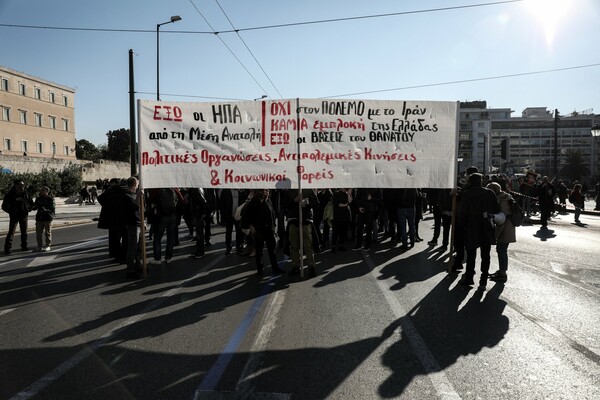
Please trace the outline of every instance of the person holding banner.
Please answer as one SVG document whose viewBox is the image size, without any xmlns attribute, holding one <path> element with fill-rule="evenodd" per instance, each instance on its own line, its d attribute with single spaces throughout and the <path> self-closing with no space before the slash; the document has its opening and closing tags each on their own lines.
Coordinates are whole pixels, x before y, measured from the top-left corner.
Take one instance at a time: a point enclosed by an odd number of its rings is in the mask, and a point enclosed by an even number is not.
<svg viewBox="0 0 600 400">
<path fill-rule="evenodd" d="M 248 225 L 254 240 L 255 257 L 257 272 L 258 275 L 262 275 L 263 271 L 262 259 L 264 246 L 266 245 L 273 273 L 279 274 L 284 272 L 278 265 L 275 251 L 276 247 L 275 231 L 276 219 L 276 215 L 272 204 L 269 198 L 269 189 L 256 190 L 252 198 L 245 207 L 242 219 L 244 225 Z"/>
<path fill-rule="evenodd" d="M 300 272 L 300 257 L 305 256 L 309 269 L 309 276 L 313 277 L 316 276 L 316 265 L 314 257 L 313 238 L 313 220 L 314 210 L 318 208 L 318 199 L 314 191 L 310 189 L 305 189 L 300 193 L 298 189 L 287 191 L 288 230 L 288 234 L 291 250 L 292 268 L 288 274 L 295 275 Z M 302 248 L 300 245 L 300 230 L 302 233 Z M 300 217 L 300 209 L 299 204 L 302 208 Z"/>
</svg>

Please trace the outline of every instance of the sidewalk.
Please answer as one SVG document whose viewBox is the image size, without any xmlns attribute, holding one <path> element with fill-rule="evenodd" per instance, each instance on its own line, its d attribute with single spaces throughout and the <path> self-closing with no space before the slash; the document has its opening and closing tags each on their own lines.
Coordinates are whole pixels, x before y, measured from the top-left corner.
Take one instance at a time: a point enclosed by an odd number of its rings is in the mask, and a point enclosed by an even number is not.
<svg viewBox="0 0 600 400">
<path fill-rule="evenodd" d="M 89 204 L 80 205 L 75 202 L 75 198 L 55 198 L 56 206 L 56 210 L 55 217 L 52 223 L 53 228 L 64 226 L 94 222 L 99 216 L 101 207 L 97 201 L 95 205 Z M 4 211 L 0 211 L 0 235 L 4 235 L 8 232 L 9 216 Z M 31 212 L 29 215 L 28 231 L 35 231 L 35 216 L 36 212 Z"/>
</svg>

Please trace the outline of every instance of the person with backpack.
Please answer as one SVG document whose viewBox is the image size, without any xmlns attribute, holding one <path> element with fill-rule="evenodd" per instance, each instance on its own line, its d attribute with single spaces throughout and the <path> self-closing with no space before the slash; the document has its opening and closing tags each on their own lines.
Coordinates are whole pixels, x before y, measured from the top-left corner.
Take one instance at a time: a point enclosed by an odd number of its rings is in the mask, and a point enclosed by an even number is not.
<svg viewBox="0 0 600 400">
<path fill-rule="evenodd" d="M 149 201 L 156 204 L 156 216 L 153 240 L 153 259 L 148 263 L 156 265 L 162 263 L 162 239 L 166 231 L 165 263 L 170 263 L 173 255 L 173 250 L 178 233 L 177 216 L 177 210 L 178 204 L 183 204 L 184 200 L 180 192 L 177 188 L 161 188 L 151 191 Z"/>
<path fill-rule="evenodd" d="M 516 243 L 516 229 L 510 217 L 512 210 L 512 205 L 515 201 L 510 194 L 506 192 L 506 182 L 502 180 L 498 182 L 493 182 L 487 185 L 496 195 L 502 211 L 507 217 L 503 224 L 495 226 L 496 250 L 498 257 L 499 270 L 489 275 L 489 280 L 496 282 L 507 282 L 508 255 L 507 250 L 510 243 Z"/>
</svg>

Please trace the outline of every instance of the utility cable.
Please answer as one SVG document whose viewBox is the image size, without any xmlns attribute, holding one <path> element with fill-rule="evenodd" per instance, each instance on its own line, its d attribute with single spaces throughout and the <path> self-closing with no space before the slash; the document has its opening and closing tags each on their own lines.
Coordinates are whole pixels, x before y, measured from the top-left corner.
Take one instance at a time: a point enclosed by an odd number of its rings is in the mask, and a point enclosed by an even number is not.
<svg viewBox="0 0 600 400">
<path fill-rule="evenodd" d="M 591 64 L 576 66 L 545 70 L 511 74 L 488 77 L 477 78 L 444 82 L 426 84 L 393 88 L 368 91 L 343 94 L 338 94 L 321 98 L 334 98 L 368 94 L 379 93 L 412 89 L 440 86 L 474 82 L 509 78 L 523 76 L 535 75 L 556 72 L 600 66 L 600 62 L 599 63 Z"/>
<path fill-rule="evenodd" d="M 243 43 L 247 50 L 255 61 L 263 73 L 276 91 L 279 95 L 282 100 L 284 95 L 282 95 L 265 70 L 252 51 L 243 39 L 238 31 L 236 30 L 236 33 L 241 42 Z M 235 29 L 235 27 L 229 17 L 225 11 L 222 7 L 218 0 L 214 0 L 219 7 L 233 29 Z"/>
<path fill-rule="evenodd" d="M 182 31 L 176 30 L 166 31 L 163 33 L 192 34 L 213 34 L 234 33 L 255 30 L 271 29 L 289 27 L 328 23 L 341 22 L 357 20 L 398 16 L 434 12 L 450 11 L 454 10 L 505 4 L 522 2 L 527 0 L 506 0 L 500 1 L 448 7 L 417 10 L 401 12 L 379 14 L 329 19 L 270 25 L 251 27 L 230 30 L 216 31 Z M 44 26 L 13 24 L 0 24 L 0 27 L 38 29 L 61 30 L 87 31 L 110 32 L 149 33 L 155 33 L 155 30 L 141 29 L 122 29 L 100 28 L 59 27 L 55 26 Z M 200 13 L 193 3 L 194 8 Z"/>
<path fill-rule="evenodd" d="M 246 67 L 233 51 L 219 35 L 214 29 L 208 21 L 196 6 L 193 1 L 194 0 L 189 0 L 193 7 L 204 20 L 211 30 L 212 29 L 214 34 L 218 37 L 221 42 L 229 51 L 242 67 L 254 81 L 261 89 L 263 93 L 267 93 L 267 92 L 252 74 Z"/>
</svg>

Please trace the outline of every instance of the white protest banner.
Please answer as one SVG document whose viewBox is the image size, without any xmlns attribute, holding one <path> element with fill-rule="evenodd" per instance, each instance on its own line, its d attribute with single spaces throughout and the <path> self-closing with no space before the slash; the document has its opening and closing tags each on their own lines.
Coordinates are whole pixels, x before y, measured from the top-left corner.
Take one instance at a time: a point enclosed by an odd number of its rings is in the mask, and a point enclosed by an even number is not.
<svg viewBox="0 0 600 400">
<path fill-rule="evenodd" d="M 457 153 L 457 128 L 458 102 L 293 99 L 289 100 L 205 103 L 138 101 L 140 168 L 145 188 L 167 187 L 242 188 L 297 188 L 299 175 L 302 188 L 416 187 L 449 188 L 455 185 Z"/>
</svg>

